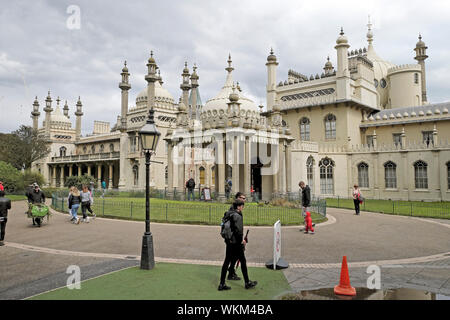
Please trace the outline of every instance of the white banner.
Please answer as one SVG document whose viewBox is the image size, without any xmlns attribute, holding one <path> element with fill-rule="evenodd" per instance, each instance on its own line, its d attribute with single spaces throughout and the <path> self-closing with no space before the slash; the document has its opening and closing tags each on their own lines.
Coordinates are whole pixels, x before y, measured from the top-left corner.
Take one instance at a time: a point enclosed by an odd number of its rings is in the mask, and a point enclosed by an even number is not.
<svg viewBox="0 0 450 320">
<path fill-rule="evenodd" d="M 276 266 L 281 256 L 281 224 L 279 219 L 274 225 L 274 240 L 273 265 L 273 269 L 276 270 Z"/>
</svg>

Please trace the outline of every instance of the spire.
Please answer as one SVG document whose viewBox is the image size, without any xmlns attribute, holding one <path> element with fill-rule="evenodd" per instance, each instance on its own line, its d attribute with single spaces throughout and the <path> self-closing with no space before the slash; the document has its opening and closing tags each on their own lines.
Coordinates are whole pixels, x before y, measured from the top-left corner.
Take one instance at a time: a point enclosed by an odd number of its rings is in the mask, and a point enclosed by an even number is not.
<svg viewBox="0 0 450 320">
<path fill-rule="evenodd" d="M 368 23 L 367 25 L 368 29 L 367 36 L 367 40 L 370 48 L 372 45 L 373 39 L 372 24 L 370 20 L 370 14 L 368 17 Z"/>
<path fill-rule="evenodd" d="M 273 48 L 271 46 L 270 54 L 267 58 L 268 63 L 275 62 L 276 64 L 277 59 L 275 55 L 274 54 Z"/>
<path fill-rule="evenodd" d="M 67 100 L 65 100 L 65 104 L 63 109 L 64 111 L 64 115 L 68 118 L 70 118 L 69 113 L 68 114 L 69 110 L 69 109 L 68 105 Z"/>
<path fill-rule="evenodd" d="M 228 67 L 224 69 L 230 73 L 235 69 L 232 66 L 231 54 L 230 53 L 227 61 L 228 63 Z"/>
</svg>

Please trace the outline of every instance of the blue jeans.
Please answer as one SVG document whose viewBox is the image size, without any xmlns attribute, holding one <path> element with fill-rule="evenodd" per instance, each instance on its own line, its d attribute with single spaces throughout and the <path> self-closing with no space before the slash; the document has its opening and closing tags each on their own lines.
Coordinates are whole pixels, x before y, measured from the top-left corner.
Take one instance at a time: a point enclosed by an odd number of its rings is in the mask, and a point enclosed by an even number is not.
<svg viewBox="0 0 450 320">
<path fill-rule="evenodd" d="M 80 205 L 81 204 L 73 204 L 71 208 L 71 213 L 74 218 L 77 218 L 77 212 Z"/>
<path fill-rule="evenodd" d="M 190 195 L 192 195 L 192 199 L 194 202 L 195 198 L 194 193 L 194 189 L 188 189 L 188 202 L 190 199 Z"/>
</svg>

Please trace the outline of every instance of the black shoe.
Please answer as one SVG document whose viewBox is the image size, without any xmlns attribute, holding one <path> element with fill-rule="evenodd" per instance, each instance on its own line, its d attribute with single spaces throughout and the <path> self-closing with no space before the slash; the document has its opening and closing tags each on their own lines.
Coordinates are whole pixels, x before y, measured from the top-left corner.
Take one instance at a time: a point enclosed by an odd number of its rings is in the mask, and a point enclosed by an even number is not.
<svg viewBox="0 0 450 320">
<path fill-rule="evenodd" d="M 312 223 L 312 226 L 315 227 L 315 223 Z"/>
<path fill-rule="evenodd" d="M 238 274 L 233 273 L 235 274 L 229 274 L 227 278 L 229 280 L 241 280 L 241 278 L 236 275 Z"/>
<path fill-rule="evenodd" d="M 229 290 L 232 288 L 230 287 L 225 284 L 220 284 L 218 288 L 219 291 L 228 290 Z"/>
<path fill-rule="evenodd" d="M 4 244 L 3 240 L 1 241 L 0 242 L 0 246 L 4 246 Z"/>
<path fill-rule="evenodd" d="M 255 287 L 257 285 L 257 281 L 250 281 L 245 284 L 245 288 L 248 289 Z"/>
</svg>

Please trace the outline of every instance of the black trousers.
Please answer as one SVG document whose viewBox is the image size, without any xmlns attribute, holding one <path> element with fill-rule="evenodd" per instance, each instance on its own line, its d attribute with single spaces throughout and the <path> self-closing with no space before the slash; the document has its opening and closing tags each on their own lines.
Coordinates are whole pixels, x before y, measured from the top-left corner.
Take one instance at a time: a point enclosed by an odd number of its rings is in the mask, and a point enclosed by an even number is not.
<svg viewBox="0 0 450 320">
<path fill-rule="evenodd" d="M 93 210 L 91 209 L 90 202 L 82 202 L 81 206 L 82 210 L 83 218 L 86 219 L 87 217 L 86 209 L 87 210 L 92 214 L 93 212 Z"/>
<path fill-rule="evenodd" d="M 6 225 L 7 221 L 6 220 L 1 222 L 0 223 L 0 241 L 3 241 L 5 237 L 5 233 Z"/>
<path fill-rule="evenodd" d="M 359 214 L 360 212 L 360 203 L 358 199 L 354 199 L 354 203 L 356 214 Z"/>
<path fill-rule="evenodd" d="M 220 283 L 224 285 L 227 271 L 230 265 L 234 261 L 235 263 L 238 259 L 241 264 L 241 268 L 245 283 L 249 282 L 248 271 L 247 272 L 246 260 L 244 252 L 244 246 L 241 244 L 230 244 L 226 243 L 226 253 L 224 262 L 222 267 Z"/>
</svg>

